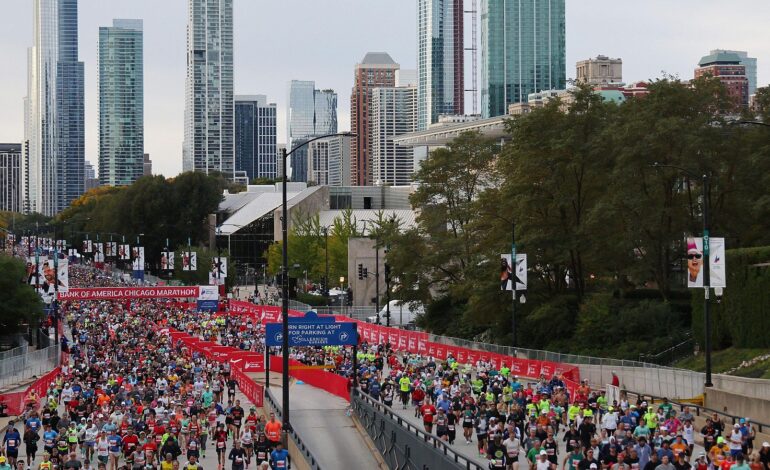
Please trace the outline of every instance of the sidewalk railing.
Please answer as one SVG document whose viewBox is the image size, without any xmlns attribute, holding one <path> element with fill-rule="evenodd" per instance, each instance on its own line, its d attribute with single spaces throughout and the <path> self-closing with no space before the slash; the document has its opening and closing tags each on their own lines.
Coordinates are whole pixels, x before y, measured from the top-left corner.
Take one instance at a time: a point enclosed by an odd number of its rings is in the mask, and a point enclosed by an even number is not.
<svg viewBox="0 0 770 470">
<path fill-rule="evenodd" d="M 309 467 L 314 470 L 321 470 L 317 460 L 295 429 L 289 429 L 287 435 L 292 441 Z M 282 417 L 282 407 L 278 405 L 276 400 L 269 388 L 265 389 L 265 402 L 272 411 L 280 418 Z"/>
</svg>

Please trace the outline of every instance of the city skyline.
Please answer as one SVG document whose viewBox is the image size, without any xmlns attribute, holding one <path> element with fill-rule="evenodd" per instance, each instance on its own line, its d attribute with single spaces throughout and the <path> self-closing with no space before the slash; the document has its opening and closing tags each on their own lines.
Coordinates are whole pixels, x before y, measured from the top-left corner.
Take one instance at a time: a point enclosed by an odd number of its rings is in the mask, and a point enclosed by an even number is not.
<svg viewBox="0 0 770 470">
<path fill-rule="evenodd" d="M 339 0 L 332 7 L 309 1 L 294 0 L 277 4 L 258 2 L 236 2 L 234 6 L 235 40 L 235 94 L 265 94 L 275 98 L 278 109 L 278 143 L 286 142 L 285 85 L 291 79 L 309 79 L 339 92 L 339 130 L 349 129 L 349 90 L 352 85 L 351 68 L 370 50 L 386 51 L 406 69 L 417 68 L 415 0 L 396 0 L 383 5 Z M 660 77 L 664 71 L 689 80 L 701 56 L 712 49 L 747 50 L 750 56 L 758 58 L 758 86 L 766 85 L 770 77 L 770 33 L 760 20 L 770 13 L 770 5 L 759 1 L 745 2 L 740 10 L 724 9 L 721 2 L 709 0 L 677 2 L 652 1 L 635 14 L 635 21 L 623 23 L 626 13 L 622 5 L 610 5 L 592 0 L 567 0 L 567 78 L 575 78 L 575 61 L 602 54 L 623 59 L 626 82 Z M 113 1 L 79 0 L 79 60 L 85 63 L 86 158 L 94 164 L 98 159 L 98 103 L 96 91 L 96 48 L 99 27 L 121 17 L 144 19 L 146 55 L 145 76 L 145 151 L 153 155 L 155 171 L 171 177 L 180 172 L 184 123 L 185 29 L 187 21 L 187 0 L 174 0 L 162 3 L 138 0 L 129 4 Z M 0 119 L 0 142 L 22 142 L 24 124 L 22 98 L 26 95 L 26 49 L 32 45 L 32 5 L 22 2 L 5 7 L 9 24 L 0 34 L 4 59 L 13 66 L 6 75 L 0 93 L 0 105 L 4 110 Z M 334 33 L 319 37 L 308 47 L 308 34 L 283 34 L 275 18 L 291 18 L 296 30 L 306 30 L 319 23 L 319 14 Z M 742 28 L 720 28 L 726 21 L 741 22 Z M 361 22 L 351 22 L 349 17 L 361 17 Z M 379 18 L 371 23 L 365 18 Z M 279 34 L 281 41 L 272 41 Z"/>
</svg>

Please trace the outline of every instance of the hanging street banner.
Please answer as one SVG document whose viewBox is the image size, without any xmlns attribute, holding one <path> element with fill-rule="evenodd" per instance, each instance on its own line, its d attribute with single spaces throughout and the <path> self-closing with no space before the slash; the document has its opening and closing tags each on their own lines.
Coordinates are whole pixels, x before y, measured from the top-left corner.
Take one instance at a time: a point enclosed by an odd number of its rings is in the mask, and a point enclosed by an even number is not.
<svg viewBox="0 0 770 470">
<path fill-rule="evenodd" d="M 144 251 L 144 247 L 137 247 L 132 248 L 133 266 L 133 271 L 144 271 L 145 261 Z"/>
<path fill-rule="evenodd" d="M 113 257 L 117 256 L 117 243 L 115 242 L 106 242 L 105 245 L 105 256 L 108 257 Z"/>
<path fill-rule="evenodd" d="M 699 237 L 689 237 L 686 239 L 687 279 L 687 288 L 704 288 L 703 271 L 703 238 Z M 725 238 L 717 237 L 709 237 L 709 259 L 710 287 L 715 287 L 726 288 Z"/>
<path fill-rule="evenodd" d="M 224 285 L 227 277 L 227 257 L 212 257 L 212 262 L 211 269 L 209 272 L 209 284 L 214 285 Z"/>
<path fill-rule="evenodd" d="M 289 347 L 304 346 L 353 346 L 358 344 L 357 327 L 356 323 L 350 322 L 335 322 L 334 317 L 318 317 L 315 312 L 311 311 L 306 313 L 304 317 L 290 317 L 289 322 Z M 283 342 L 283 323 L 269 323 L 265 325 L 266 329 L 265 339 L 267 346 L 281 346 Z"/>
<path fill-rule="evenodd" d="M 201 288 L 209 286 L 163 286 L 161 287 L 121 287 L 99 288 L 70 288 L 65 292 L 59 291 L 58 299 L 62 300 L 105 300 L 128 299 L 182 298 L 199 298 Z"/>
<path fill-rule="evenodd" d="M 130 260 L 130 255 L 131 253 L 130 248 L 128 244 L 121 244 L 118 249 L 118 258 L 121 260 L 126 261 Z"/>
<path fill-rule="evenodd" d="M 105 259 L 104 248 L 103 243 L 95 243 L 94 245 L 94 249 L 93 258 L 95 263 L 104 263 Z"/>
<path fill-rule="evenodd" d="M 511 253 L 501 253 L 500 272 L 500 290 L 504 290 L 511 291 L 513 286 L 512 280 L 516 278 L 516 291 L 522 291 L 527 290 L 527 254 L 516 253 L 516 264 L 515 269 L 511 264 Z"/>
<path fill-rule="evenodd" d="M 161 254 L 161 265 L 160 269 L 167 271 L 173 271 L 174 267 L 174 257 L 175 253 L 172 251 L 162 251 Z"/>
<path fill-rule="evenodd" d="M 83 253 L 92 253 L 93 249 L 93 244 L 92 240 L 84 240 L 83 243 L 83 250 L 82 248 Z"/>
<path fill-rule="evenodd" d="M 182 271 L 197 271 L 197 253 L 193 251 L 184 251 L 181 253 L 182 265 Z"/>
</svg>

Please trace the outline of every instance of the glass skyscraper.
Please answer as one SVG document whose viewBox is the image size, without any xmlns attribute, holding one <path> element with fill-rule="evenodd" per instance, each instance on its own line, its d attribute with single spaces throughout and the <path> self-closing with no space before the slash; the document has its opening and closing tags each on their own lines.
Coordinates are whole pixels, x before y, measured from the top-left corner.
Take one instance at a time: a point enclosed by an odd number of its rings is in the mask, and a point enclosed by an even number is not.
<svg viewBox="0 0 770 470">
<path fill-rule="evenodd" d="M 25 99 L 25 144 L 27 155 L 24 160 L 25 185 L 24 208 L 30 211 L 53 215 L 64 209 L 84 192 L 84 64 L 78 61 L 78 9 L 77 0 L 34 0 L 33 46 L 28 52 L 28 93 Z"/>
<path fill-rule="evenodd" d="M 289 84 L 289 90 L 287 120 L 287 133 L 288 139 L 287 150 L 291 150 L 310 138 L 323 135 L 337 133 L 337 94 L 332 90 L 316 90 L 314 81 L 292 80 Z M 308 155 L 306 146 L 296 151 L 291 155 L 292 181 L 305 183 L 308 179 L 307 162 Z"/>
<path fill-rule="evenodd" d="M 483 117 L 492 117 L 507 114 L 508 105 L 512 103 L 525 102 L 528 94 L 551 89 L 564 89 L 566 85 L 565 28 L 565 0 L 481 0 L 481 47 L 482 53 L 481 108 Z"/>
<path fill-rule="evenodd" d="M 143 39 L 142 20 L 114 19 L 112 27 L 100 27 L 99 32 L 98 59 L 99 131 L 99 180 L 101 185 L 129 185 L 144 175 L 143 69 Z"/>
<path fill-rule="evenodd" d="M 268 105 L 266 95 L 255 95 L 253 96 L 235 96 L 235 171 L 245 171 L 250 181 L 256 178 L 276 179 L 276 150 L 276 106 L 273 102 Z"/>
<path fill-rule="evenodd" d="M 424 130 L 431 124 L 438 121 L 438 116 L 444 114 L 464 114 L 464 54 L 463 31 L 463 0 L 417 0 L 418 28 L 418 130 Z"/>
<path fill-rule="evenodd" d="M 187 53 L 187 75 L 186 84 L 185 131 L 183 149 L 183 171 L 220 172 L 229 177 L 234 176 L 234 147 L 233 40 L 233 0 L 188 0 Z"/>
</svg>

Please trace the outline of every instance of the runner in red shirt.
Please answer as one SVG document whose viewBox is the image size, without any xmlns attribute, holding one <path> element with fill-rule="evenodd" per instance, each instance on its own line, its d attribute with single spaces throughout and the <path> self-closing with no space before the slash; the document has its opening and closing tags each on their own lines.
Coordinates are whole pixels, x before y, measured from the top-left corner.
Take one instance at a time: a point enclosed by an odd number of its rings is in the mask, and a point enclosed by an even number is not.
<svg viewBox="0 0 770 470">
<path fill-rule="evenodd" d="M 422 403 L 425 398 L 425 393 L 420 386 L 415 386 L 411 397 L 412 403 L 415 407 L 415 417 L 419 417 L 421 413 L 421 409 Z"/>
<path fill-rule="evenodd" d="M 420 413 L 423 419 L 424 428 L 426 433 L 431 434 L 434 420 L 434 418 L 437 412 L 435 407 L 431 404 L 430 399 L 426 399 L 425 404 L 420 407 Z"/>
</svg>

